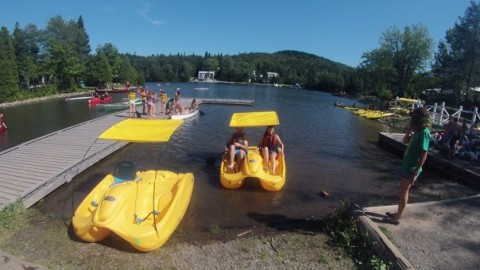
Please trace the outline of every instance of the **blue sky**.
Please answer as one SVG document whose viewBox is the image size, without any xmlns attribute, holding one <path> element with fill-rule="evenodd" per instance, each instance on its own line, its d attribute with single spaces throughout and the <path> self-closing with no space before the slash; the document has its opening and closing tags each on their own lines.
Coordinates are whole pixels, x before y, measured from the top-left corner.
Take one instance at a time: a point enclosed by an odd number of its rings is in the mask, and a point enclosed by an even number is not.
<svg viewBox="0 0 480 270">
<path fill-rule="evenodd" d="M 77 20 L 82 15 L 93 51 L 99 45 L 113 43 L 121 53 L 133 53 L 146 56 L 154 54 L 175 54 L 179 53 L 204 55 L 207 51 L 212 54 L 223 54 L 233 55 L 241 53 L 260 52 L 272 53 L 282 50 L 296 50 L 313 54 L 355 67 L 360 63 L 362 54 L 367 51 L 377 48 L 380 36 L 390 25 L 402 29 L 406 26 L 420 23 L 427 27 L 432 38 L 437 42 L 445 37 L 446 30 L 453 27 L 459 16 L 464 16 L 465 11 L 470 4 L 470 0 L 280 0 L 206 0 L 194 1 L 178 0 L 172 1 L 156 0 L 85 0 L 79 1 L 57 0 L 0 0 L 2 11 L 0 18 L 0 26 L 5 26 L 12 32 L 16 21 L 22 29 L 29 23 L 33 23 L 43 30 L 49 18 L 59 15 L 66 20 Z"/>
</svg>

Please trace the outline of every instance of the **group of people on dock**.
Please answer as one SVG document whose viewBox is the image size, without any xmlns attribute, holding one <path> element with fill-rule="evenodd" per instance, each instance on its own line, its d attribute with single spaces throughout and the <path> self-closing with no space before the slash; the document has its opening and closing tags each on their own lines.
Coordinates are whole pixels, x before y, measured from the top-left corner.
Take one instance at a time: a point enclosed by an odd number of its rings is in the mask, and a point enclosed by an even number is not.
<svg viewBox="0 0 480 270">
<path fill-rule="evenodd" d="M 480 159 L 480 134 L 478 124 L 478 120 L 474 122 L 469 126 L 466 119 L 462 119 L 460 125 L 459 118 L 450 115 L 448 121 L 444 126 L 443 132 L 436 132 L 432 134 L 432 145 L 443 153 L 449 158 L 456 158 L 474 161 Z"/>
<path fill-rule="evenodd" d="M 275 175 L 276 167 L 276 160 L 278 155 L 284 155 L 284 145 L 278 134 L 276 134 L 274 126 L 268 126 L 263 134 L 259 143 L 258 148 L 262 155 L 264 164 L 263 165 L 264 170 L 269 170 L 271 175 Z M 237 171 L 241 170 L 242 163 L 248 153 L 249 145 L 247 136 L 244 131 L 244 127 L 236 127 L 236 131 L 232 134 L 227 142 L 225 150 L 228 152 L 229 162 L 228 168 Z"/>
<path fill-rule="evenodd" d="M 161 108 L 160 114 L 161 112 L 165 115 L 174 114 L 183 114 L 187 112 L 192 112 L 198 109 L 198 105 L 195 98 L 194 100 L 193 98 L 190 108 L 186 108 L 182 105 L 180 88 L 175 88 L 175 96 L 169 99 L 167 93 L 164 89 L 160 89 L 159 93 L 160 98 L 158 96 L 157 92 L 149 89 L 138 86 L 136 91 L 132 90 L 130 91 L 128 96 L 129 104 L 129 113 L 128 118 L 134 118 L 141 117 L 140 113 L 137 113 L 136 108 L 136 98 L 138 94 L 141 98 L 142 106 L 142 115 L 146 115 L 148 119 L 153 119 L 156 115 L 156 105 L 160 99 Z"/>
</svg>

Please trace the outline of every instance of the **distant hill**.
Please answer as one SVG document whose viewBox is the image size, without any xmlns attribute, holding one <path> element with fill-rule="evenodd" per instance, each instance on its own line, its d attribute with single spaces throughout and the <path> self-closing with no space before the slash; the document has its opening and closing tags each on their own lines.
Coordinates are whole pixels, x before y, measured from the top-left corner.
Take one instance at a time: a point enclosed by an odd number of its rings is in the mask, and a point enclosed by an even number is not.
<svg viewBox="0 0 480 270">
<path fill-rule="evenodd" d="M 126 55 L 137 71 L 148 81 L 187 81 L 193 77 L 197 77 L 198 71 L 215 71 L 215 79 L 219 81 L 290 84 L 291 85 L 299 84 L 304 88 L 324 91 L 335 92 L 346 89 L 355 70 L 355 69 L 346 65 L 308 53 L 291 50 L 287 50 L 274 53 L 243 53 L 235 55 L 211 55 L 207 52 L 204 56 L 190 55 L 154 55 L 146 57 L 131 55 Z M 277 77 L 268 77 L 269 72 L 278 73 Z"/>
</svg>

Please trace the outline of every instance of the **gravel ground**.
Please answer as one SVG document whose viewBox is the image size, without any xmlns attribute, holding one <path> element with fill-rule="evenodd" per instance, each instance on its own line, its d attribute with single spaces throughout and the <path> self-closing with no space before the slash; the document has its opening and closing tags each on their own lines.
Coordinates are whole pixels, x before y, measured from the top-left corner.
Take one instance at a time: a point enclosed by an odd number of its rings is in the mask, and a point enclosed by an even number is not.
<svg viewBox="0 0 480 270">
<path fill-rule="evenodd" d="M 434 202 L 421 203 L 408 205 L 398 225 L 389 224 L 382 221 L 386 211 L 394 211 L 397 206 L 390 206 L 370 207 L 365 209 L 375 225 L 381 228 L 385 235 L 408 261 L 412 264 L 415 269 L 480 269 L 479 251 L 480 247 L 480 195 L 470 197 Z"/>
<path fill-rule="evenodd" d="M 159 249 L 150 253 L 140 253 L 134 250 L 120 238 L 112 236 L 99 243 L 84 243 L 67 233 L 65 226 L 60 220 L 49 220 L 49 217 L 35 217 L 30 220 L 27 225 L 13 233 L 0 237 L 0 249 L 5 250 L 0 253 L 3 259 L 0 263 L 0 269 L 137 269 L 356 269 L 355 263 L 349 258 L 344 256 L 341 250 L 330 245 L 327 236 L 320 232 L 310 230 L 294 231 L 280 231 L 267 228 L 251 228 L 231 230 L 214 230 L 198 233 L 193 236 L 192 232 L 176 231 L 165 245 Z"/>
</svg>

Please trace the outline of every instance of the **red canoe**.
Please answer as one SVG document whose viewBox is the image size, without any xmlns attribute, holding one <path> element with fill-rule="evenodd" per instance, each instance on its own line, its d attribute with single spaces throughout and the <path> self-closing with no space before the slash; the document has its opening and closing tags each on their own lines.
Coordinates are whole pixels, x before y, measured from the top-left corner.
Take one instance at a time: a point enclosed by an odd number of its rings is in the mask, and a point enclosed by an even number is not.
<svg viewBox="0 0 480 270">
<path fill-rule="evenodd" d="M 95 104 L 106 103 L 112 100 L 112 96 L 108 96 L 104 98 L 92 98 L 88 100 L 88 103 L 91 104 Z"/>
</svg>

